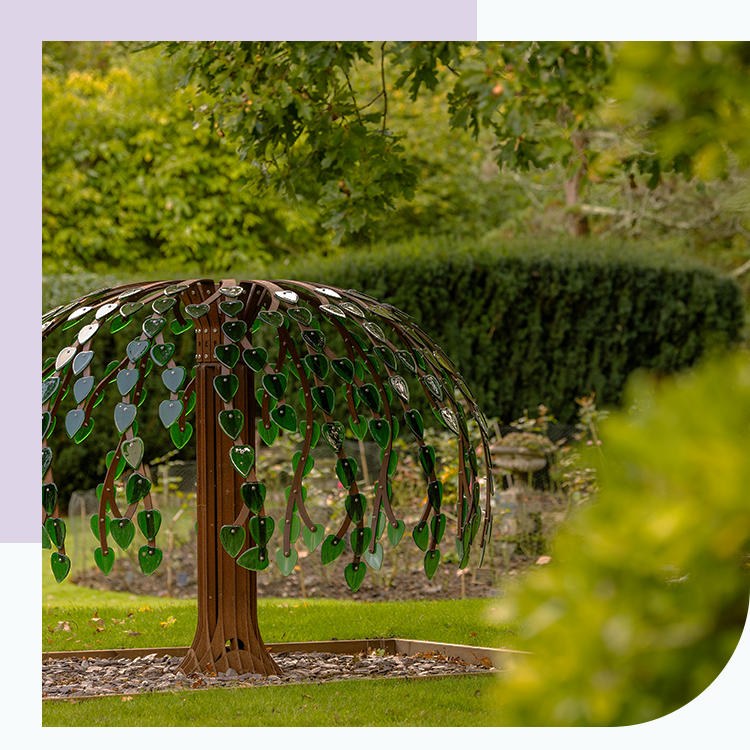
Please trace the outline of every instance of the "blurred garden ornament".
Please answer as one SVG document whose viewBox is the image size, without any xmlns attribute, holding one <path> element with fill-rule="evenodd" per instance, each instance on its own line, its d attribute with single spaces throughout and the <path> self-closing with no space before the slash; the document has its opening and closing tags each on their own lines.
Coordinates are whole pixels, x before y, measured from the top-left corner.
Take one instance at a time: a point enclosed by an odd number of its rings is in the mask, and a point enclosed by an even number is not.
<svg viewBox="0 0 750 750">
<path fill-rule="evenodd" d="M 421 387 L 436 419 L 455 435 L 459 460 L 456 547 L 464 569 L 477 534 L 481 561 L 491 538 L 492 473 L 489 459 L 482 479 L 467 420 L 478 422 L 484 456 L 489 457 L 487 424 L 467 385 L 445 354 L 418 327 L 408 315 L 359 292 L 295 281 L 188 280 L 152 282 L 99 290 L 43 315 L 42 342 L 56 329 L 72 330 L 72 341 L 43 364 L 43 546 L 52 549 L 51 568 L 58 583 L 68 575 L 71 562 L 65 551 L 65 527 L 53 474 L 53 444 L 66 439 L 81 443 L 94 429 L 93 411 L 113 384 L 121 394 L 112 414 L 118 438 L 107 456 L 106 473 L 97 489 L 99 505 L 91 527 L 100 544 L 93 557 L 105 576 L 113 569 L 116 547 L 127 549 L 140 530 L 145 542 L 137 552 L 142 573 L 151 575 L 163 559 L 157 540 L 162 518 L 152 501 L 150 473 L 145 459 L 148 436 L 139 434 L 138 416 L 146 397 L 145 380 L 150 376 L 150 392 L 164 391 L 157 416 L 179 450 L 195 435 L 197 465 L 198 623 L 194 641 L 181 665 L 186 672 L 235 670 L 270 675 L 280 671 L 262 642 L 257 621 L 257 573 L 274 562 L 286 576 L 296 567 L 300 535 L 306 551 L 320 550 L 323 564 L 334 562 L 348 547 L 352 556 L 343 576 L 352 592 L 362 585 L 368 566 L 379 571 L 383 558 L 383 533 L 392 547 L 398 545 L 406 528 L 393 512 L 391 479 L 399 461 L 394 445 L 402 421 L 411 431 L 426 482 L 424 510 L 411 535 L 424 554 L 424 569 L 429 579 L 436 573 L 447 517 L 442 511 L 443 485 L 437 474 L 434 448 L 424 442 L 424 416 L 410 405 L 410 389 Z M 313 468 L 312 450 L 321 438 L 336 457 L 335 473 L 347 492 L 341 526 L 329 534 L 307 514 L 305 478 Z M 300 435 L 301 447 L 292 458 L 292 476 L 283 517 L 275 520 L 265 513 L 266 486 L 256 470 L 256 451 L 273 444 L 281 430 Z M 381 450 L 381 467 L 369 499 L 358 489 L 358 462 L 344 453 L 347 428 L 361 441 L 369 433 Z M 195 329 L 197 362 L 178 362 L 175 338 Z M 108 353 L 119 341 L 122 358 L 107 365 L 96 360 L 92 345 L 97 340 Z M 62 407 L 65 398 L 74 408 Z"/>
</svg>

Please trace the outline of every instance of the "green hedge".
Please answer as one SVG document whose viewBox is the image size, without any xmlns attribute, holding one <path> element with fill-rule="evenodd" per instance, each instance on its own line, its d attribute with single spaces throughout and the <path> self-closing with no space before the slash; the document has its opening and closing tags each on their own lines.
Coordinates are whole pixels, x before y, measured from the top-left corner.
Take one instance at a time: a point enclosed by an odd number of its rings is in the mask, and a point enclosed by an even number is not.
<svg viewBox="0 0 750 750">
<path fill-rule="evenodd" d="M 478 246 L 421 238 L 410 243 L 331 259 L 305 259 L 284 270 L 287 278 L 303 278 L 362 291 L 406 311 L 447 352 L 466 379 L 487 415 L 508 422 L 543 403 L 563 422 L 574 420 L 577 398 L 596 392 L 599 403 L 619 404 L 627 376 L 639 367 L 667 374 L 693 365 L 707 349 L 722 348 L 740 339 L 744 316 L 742 294 L 736 282 L 689 260 L 618 242 L 516 242 L 504 245 Z"/>
</svg>

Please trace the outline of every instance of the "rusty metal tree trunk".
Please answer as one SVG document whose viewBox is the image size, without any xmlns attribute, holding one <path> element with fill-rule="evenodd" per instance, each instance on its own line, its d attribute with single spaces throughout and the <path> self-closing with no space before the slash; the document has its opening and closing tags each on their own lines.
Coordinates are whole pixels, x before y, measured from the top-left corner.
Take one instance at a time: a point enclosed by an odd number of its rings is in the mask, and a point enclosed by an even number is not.
<svg viewBox="0 0 750 750">
<path fill-rule="evenodd" d="M 223 526 L 233 524 L 243 507 L 240 490 L 242 480 L 228 458 L 233 442 L 218 426 L 217 416 L 224 406 L 213 386 L 214 378 L 221 373 L 221 365 L 214 357 L 214 347 L 220 343 L 219 320 L 209 319 L 209 326 L 197 330 L 196 411 L 198 607 L 197 629 L 192 645 L 180 666 L 183 671 L 223 672 L 232 667 L 238 674 L 253 673 L 264 675 L 280 674 L 281 670 L 272 659 L 260 636 L 257 618 L 257 574 L 240 566 L 223 550 L 218 533 Z M 242 433 L 244 445 L 255 446 L 254 407 L 254 377 L 248 367 L 237 370 L 240 382 L 234 405 L 246 415 Z M 254 542 L 249 534 L 243 550 Z"/>
</svg>

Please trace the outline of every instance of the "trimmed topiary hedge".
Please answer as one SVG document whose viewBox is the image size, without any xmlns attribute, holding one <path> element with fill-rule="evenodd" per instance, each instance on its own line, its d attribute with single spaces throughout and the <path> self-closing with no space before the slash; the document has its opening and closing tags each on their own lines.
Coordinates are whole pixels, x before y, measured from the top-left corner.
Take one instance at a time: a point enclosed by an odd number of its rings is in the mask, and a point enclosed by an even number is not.
<svg viewBox="0 0 750 750">
<path fill-rule="evenodd" d="M 543 403 L 563 422 L 575 420 L 576 398 L 596 392 L 598 402 L 619 405 L 627 377 L 639 367 L 667 374 L 693 365 L 707 349 L 724 348 L 740 339 L 744 318 L 741 290 L 733 280 L 687 259 L 626 245 L 621 242 L 557 242 L 543 245 L 531 241 L 483 247 L 456 246 L 446 239 L 421 240 L 365 254 L 343 255 L 333 260 L 306 259 L 284 269 L 285 278 L 302 278 L 357 289 L 408 312 L 444 349 L 462 372 L 487 415 L 508 422 Z"/>
</svg>

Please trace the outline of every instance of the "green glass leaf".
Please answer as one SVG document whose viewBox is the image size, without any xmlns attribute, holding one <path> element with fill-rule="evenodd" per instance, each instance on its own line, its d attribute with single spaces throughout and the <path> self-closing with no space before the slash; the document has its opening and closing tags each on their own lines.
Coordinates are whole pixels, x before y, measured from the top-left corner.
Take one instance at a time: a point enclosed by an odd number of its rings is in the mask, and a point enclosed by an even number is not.
<svg viewBox="0 0 750 750">
<path fill-rule="evenodd" d="M 251 518 L 249 522 L 249 527 L 252 537 L 260 547 L 267 547 L 268 543 L 272 536 L 275 528 L 275 523 L 273 519 L 269 517 L 256 515 Z"/>
<path fill-rule="evenodd" d="M 126 355 L 131 362 L 136 362 L 147 352 L 150 346 L 150 341 L 146 340 L 134 340 L 127 345 L 126 350 Z"/>
<path fill-rule="evenodd" d="M 193 320 L 187 319 L 184 323 L 180 324 L 178 320 L 173 320 L 171 324 L 171 329 L 174 335 L 180 335 L 190 330 L 195 326 Z"/>
<path fill-rule="evenodd" d="M 52 449 L 47 447 L 42 447 L 42 478 L 44 478 L 48 471 L 53 457 L 53 453 Z"/>
<path fill-rule="evenodd" d="M 314 457 L 308 454 L 303 471 L 302 476 L 303 477 L 307 476 L 312 470 L 314 466 Z M 298 465 L 301 459 L 302 455 L 302 450 L 295 452 L 293 459 L 292 466 L 293 464 L 293 471 L 296 473 Z"/>
<path fill-rule="evenodd" d="M 122 317 L 129 317 L 142 309 L 144 305 L 142 302 L 130 302 L 123 305 L 120 309 L 120 313 Z"/>
<path fill-rule="evenodd" d="M 320 544 L 325 534 L 325 528 L 320 524 L 315 524 L 313 532 L 305 525 L 302 526 L 302 536 L 305 544 L 310 552 L 314 551 Z"/>
<path fill-rule="evenodd" d="M 423 551 L 427 550 L 429 542 L 429 528 L 426 521 L 421 521 L 413 530 L 412 535 L 417 546 Z"/>
<path fill-rule="evenodd" d="M 321 549 L 321 560 L 323 565 L 326 565 L 336 560 L 344 551 L 346 546 L 344 540 L 331 534 L 323 542 Z"/>
<path fill-rule="evenodd" d="M 425 473 L 428 476 L 432 475 L 436 464 L 436 457 L 434 448 L 431 446 L 421 446 L 419 452 L 419 459 Z"/>
<path fill-rule="evenodd" d="M 267 430 L 261 419 L 256 425 L 256 429 L 261 438 L 266 445 L 271 446 L 275 441 L 279 433 L 279 428 L 276 424 L 272 422 Z"/>
<path fill-rule="evenodd" d="M 336 463 L 336 473 L 342 485 L 348 490 L 356 480 L 358 469 L 357 462 L 352 458 L 346 458 L 344 459 L 338 459 Z"/>
<path fill-rule="evenodd" d="M 298 540 L 302 525 L 300 519 L 297 515 L 293 515 L 290 524 L 290 536 L 289 534 L 290 543 L 293 544 Z M 280 531 L 283 539 L 286 537 L 286 518 L 282 518 L 280 522 Z"/>
<path fill-rule="evenodd" d="M 190 304 L 185 307 L 185 312 L 192 318 L 196 319 L 200 318 L 204 316 L 208 313 L 210 309 L 209 305 L 201 303 L 196 304 Z"/>
<path fill-rule="evenodd" d="M 160 528 L 162 520 L 161 513 L 155 509 L 143 509 L 137 515 L 137 523 L 140 530 L 144 537 L 149 541 L 154 540 Z"/>
<path fill-rule="evenodd" d="M 52 545 L 51 546 L 51 541 L 47 532 L 43 524 L 42 527 L 42 549 L 51 549 Z"/>
<path fill-rule="evenodd" d="M 314 329 L 301 330 L 301 335 L 303 340 L 309 347 L 318 352 L 322 352 L 326 344 L 326 339 L 324 335 L 321 331 Z"/>
<path fill-rule="evenodd" d="M 150 355 L 153 362 L 159 366 L 164 366 L 169 362 L 173 355 L 175 350 L 175 344 L 170 342 L 168 343 L 160 343 L 155 345 L 151 348 Z"/>
<path fill-rule="evenodd" d="M 263 483 L 257 482 L 250 482 L 241 484 L 240 492 L 244 503 L 249 509 L 253 513 L 257 515 L 263 506 L 266 495 L 266 487 Z"/>
<path fill-rule="evenodd" d="M 238 285 L 234 286 L 222 286 L 219 291 L 226 296 L 233 298 L 239 297 L 244 291 L 243 287 Z"/>
<path fill-rule="evenodd" d="M 222 400 L 229 403 L 236 393 L 239 387 L 239 380 L 237 376 L 231 373 L 229 374 L 216 376 L 213 380 L 214 389 Z"/>
<path fill-rule="evenodd" d="M 385 448 L 388 444 L 390 439 L 390 425 L 385 419 L 373 419 L 368 422 L 370 431 L 375 441 L 381 448 Z"/>
<path fill-rule="evenodd" d="M 387 527 L 387 534 L 389 542 L 392 547 L 396 547 L 400 541 L 404 533 L 405 525 L 402 520 L 397 520 L 395 528 L 392 523 L 389 523 Z"/>
<path fill-rule="evenodd" d="M 440 511 L 443 495 L 443 483 L 439 480 L 437 480 L 428 484 L 428 500 L 437 513 Z"/>
<path fill-rule="evenodd" d="M 186 423 L 184 432 L 180 432 L 180 422 L 175 422 L 169 429 L 169 434 L 176 448 L 184 448 L 188 443 L 188 442 L 193 435 L 193 425 Z"/>
<path fill-rule="evenodd" d="M 245 529 L 241 526 L 237 525 L 223 525 L 219 533 L 221 544 L 229 555 L 234 558 L 238 555 L 245 541 L 246 535 Z"/>
<path fill-rule="evenodd" d="M 71 567 L 70 559 L 64 554 L 57 552 L 53 552 L 51 556 L 51 568 L 57 584 L 61 582 L 66 578 L 70 571 Z"/>
<path fill-rule="evenodd" d="M 258 372 L 262 370 L 268 361 L 268 351 L 261 347 L 245 349 L 242 354 L 243 362 L 254 371 Z"/>
<path fill-rule="evenodd" d="M 255 571 L 261 571 L 267 569 L 269 564 L 268 550 L 264 547 L 253 547 L 241 555 L 237 560 L 237 564 L 244 568 Z"/>
<path fill-rule="evenodd" d="M 374 552 L 365 551 L 362 556 L 368 566 L 377 571 L 381 569 L 384 557 L 384 548 L 380 543 L 376 543 Z"/>
<path fill-rule="evenodd" d="M 321 425 L 316 421 L 312 419 L 310 428 L 312 432 L 310 439 L 310 445 L 311 449 L 316 447 L 321 435 Z M 307 420 L 300 420 L 299 426 L 300 434 L 306 438 L 307 426 Z"/>
<path fill-rule="evenodd" d="M 53 545 L 59 549 L 63 548 L 66 536 L 66 526 L 64 521 L 60 518 L 48 518 L 44 525 Z"/>
<path fill-rule="evenodd" d="M 325 441 L 331 450 L 336 454 L 340 452 L 344 444 L 345 432 L 344 426 L 338 422 L 334 422 L 330 423 L 324 423 L 321 429 L 321 433 Z"/>
<path fill-rule="evenodd" d="M 417 367 L 414 358 L 411 353 L 406 350 L 396 350 L 395 355 L 400 362 L 410 371 L 415 374 L 417 373 Z"/>
<path fill-rule="evenodd" d="M 186 371 L 184 367 L 180 366 L 163 371 L 161 377 L 163 382 L 167 389 L 174 393 L 178 392 L 185 380 L 186 376 Z"/>
<path fill-rule="evenodd" d="M 85 410 L 81 409 L 79 410 L 70 410 L 66 416 L 65 423 L 65 428 L 67 433 L 70 438 L 73 438 L 80 428 L 82 427 L 85 420 L 86 414 Z"/>
<path fill-rule="evenodd" d="M 420 439 L 423 439 L 424 435 L 424 423 L 421 414 L 416 410 L 411 410 L 404 413 L 404 419 L 407 425 L 411 430 L 414 435 Z"/>
<path fill-rule="evenodd" d="M 397 363 L 393 351 L 389 347 L 383 346 L 375 346 L 374 349 L 376 355 L 392 370 L 397 369 Z"/>
<path fill-rule="evenodd" d="M 386 514 L 382 511 L 380 511 L 376 528 L 375 536 L 376 540 L 379 540 L 385 530 L 387 523 Z M 390 486 L 389 484 L 389 492 L 388 496 L 391 497 Z M 370 521 L 370 525 L 372 528 L 372 524 Z M 372 515 L 370 520 L 372 522 Z"/>
<path fill-rule="evenodd" d="M 44 510 L 48 515 L 52 514 L 57 504 L 58 494 L 57 486 L 53 483 L 49 483 L 47 484 L 43 484 L 42 501 L 42 505 Z"/>
<path fill-rule="evenodd" d="M 148 495 L 151 489 L 151 481 L 146 477 L 134 471 L 129 478 L 126 485 L 126 499 L 129 504 L 135 504 Z"/>
<path fill-rule="evenodd" d="M 446 525 L 446 518 L 445 514 L 441 514 L 432 518 L 430 523 L 432 536 L 436 544 L 439 544 L 443 537 Z"/>
<path fill-rule="evenodd" d="M 274 327 L 279 328 L 284 324 L 284 317 L 280 312 L 276 311 L 261 310 L 258 314 L 258 318 L 264 322 Z"/>
<path fill-rule="evenodd" d="M 255 454 L 254 449 L 250 446 L 245 445 L 241 446 L 233 446 L 229 452 L 230 461 L 234 467 L 243 477 L 247 477 L 253 466 L 255 458 Z"/>
<path fill-rule="evenodd" d="M 115 474 L 115 479 L 119 478 L 127 466 L 127 463 L 121 454 Z M 108 470 L 115 454 L 115 450 L 108 452 L 105 459 L 106 467 Z"/>
<path fill-rule="evenodd" d="M 97 540 L 97 541 L 101 542 L 100 535 L 99 514 L 94 514 L 90 520 L 90 526 L 92 533 Z M 109 535 L 111 530 L 111 522 L 109 517 L 105 514 L 104 518 L 105 536 Z M 97 495 L 101 495 L 99 491 Z M 101 488 L 103 485 L 99 485 Z"/>
<path fill-rule="evenodd" d="M 363 520 L 366 509 L 366 498 L 364 494 L 348 495 L 345 500 L 345 507 L 348 516 L 354 524 L 358 524 Z"/>
<path fill-rule="evenodd" d="M 277 564 L 283 575 L 288 576 L 294 569 L 298 560 L 298 554 L 296 550 L 291 548 L 288 557 L 284 555 L 284 551 L 280 548 L 277 552 L 276 557 Z"/>
<path fill-rule="evenodd" d="M 167 322 L 166 318 L 162 317 L 149 317 L 143 321 L 142 328 L 143 332 L 150 338 L 152 338 L 158 334 L 165 326 Z"/>
<path fill-rule="evenodd" d="M 163 553 L 160 548 L 144 545 L 139 550 L 138 559 L 141 570 L 145 576 L 149 576 L 158 568 L 162 561 L 163 557 Z"/>
<path fill-rule="evenodd" d="M 60 378 L 53 376 L 43 381 L 42 388 L 42 404 L 44 404 L 51 399 L 51 398 L 57 391 L 61 384 Z"/>
<path fill-rule="evenodd" d="M 483 563 L 484 557 L 487 550 L 491 543 L 492 537 L 493 514 L 490 512 L 488 524 L 486 531 L 484 533 L 484 538 L 480 548 L 479 568 Z"/>
<path fill-rule="evenodd" d="M 125 441 L 122 445 L 122 455 L 128 464 L 134 469 L 138 469 L 142 461 L 145 449 L 144 444 L 141 438 L 136 437 L 128 441 Z"/>
<path fill-rule="evenodd" d="M 160 315 L 162 315 L 172 308 L 176 303 L 176 299 L 168 297 L 164 297 L 156 300 L 152 303 L 152 307 L 153 311 Z"/>
<path fill-rule="evenodd" d="M 185 284 L 173 284 L 168 286 L 164 290 L 164 294 L 168 296 L 178 295 L 185 291 L 189 290 L 189 285 Z"/>
<path fill-rule="evenodd" d="M 325 379 L 329 371 L 329 363 L 327 358 L 320 354 L 310 354 L 304 357 L 303 361 L 310 371 L 321 380 Z"/>
<path fill-rule="evenodd" d="M 42 415 L 42 439 L 46 438 L 52 431 L 54 427 L 55 420 L 52 416 L 50 412 L 45 411 Z"/>
<path fill-rule="evenodd" d="M 242 321 L 229 321 L 222 324 L 222 330 L 225 336 L 234 342 L 242 341 L 247 332 L 247 324 Z"/>
<path fill-rule="evenodd" d="M 109 527 L 112 538 L 121 549 L 126 550 L 130 545 L 135 537 L 136 529 L 131 519 L 125 518 L 118 518 L 111 522 Z"/>
<path fill-rule="evenodd" d="M 179 418 L 183 410 L 183 404 L 180 400 L 165 400 L 160 403 L 159 410 L 159 416 L 161 421 L 165 428 L 170 428 Z"/>
<path fill-rule="evenodd" d="M 361 557 L 369 545 L 372 538 L 372 530 L 368 527 L 362 527 L 360 528 L 355 528 L 350 535 L 350 541 L 353 552 L 356 557 Z"/>
<path fill-rule="evenodd" d="M 224 410 L 219 412 L 218 419 L 220 427 L 232 440 L 236 440 L 240 435 L 244 422 L 244 417 L 242 413 L 238 408 L 231 410 Z"/>
<path fill-rule="evenodd" d="M 312 314 L 307 308 L 295 307 L 294 308 L 290 308 L 286 311 L 288 316 L 293 320 L 303 325 L 309 325 L 313 318 Z"/>
<path fill-rule="evenodd" d="M 379 395 L 375 386 L 371 384 L 366 384 L 358 388 L 357 387 L 357 392 L 364 404 L 374 412 L 380 412 L 381 408 L 381 400 Z"/>
<path fill-rule="evenodd" d="M 113 567 L 115 560 L 115 556 L 114 549 L 108 548 L 105 554 L 99 546 L 94 552 L 94 556 L 95 562 L 98 567 L 105 576 L 109 575 Z"/>
<path fill-rule="evenodd" d="M 288 432 L 295 433 L 297 430 L 297 417 L 296 413 L 292 407 L 288 405 L 283 405 L 273 409 L 270 413 L 271 419 L 280 427 Z"/>
<path fill-rule="evenodd" d="M 339 358 L 331 360 L 331 367 L 336 374 L 337 375 L 348 384 L 353 384 L 355 371 L 353 363 L 347 358 Z"/>
<path fill-rule="evenodd" d="M 112 320 L 110 326 L 110 333 L 114 334 L 115 333 L 129 325 L 132 319 L 129 317 L 124 318 L 120 316 L 115 316 Z"/>
<path fill-rule="evenodd" d="M 215 347 L 214 352 L 217 360 L 230 369 L 233 369 L 238 362 L 240 357 L 240 348 L 235 344 L 228 344 Z"/>
<path fill-rule="evenodd" d="M 359 441 L 364 440 L 367 433 L 368 427 L 366 419 L 357 414 L 359 421 L 356 423 L 351 415 L 349 417 L 349 423 L 352 431 Z"/>
<path fill-rule="evenodd" d="M 219 307 L 222 312 L 229 317 L 234 318 L 241 312 L 244 306 L 243 302 L 239 300 L 225 300 L 219 303 Z"/>
<path fill-rule="evenodd" d="M 431 550 L 426 553 L 424 559 L 424 567 L 427 578 L 431 580 L 437 570 L 440 560 L 440 554 L 439 550 Z"/>
<path fill-rule="evenodd" d="M 82 427 L 84 428 L 78 430 L 74 438 L 75 443 L 79 444 L 85 440 L 91 433 L 94 427 L 95 421 L 92 416 L 89 420 L 88 426 Z"/>
<path fill-rule="evenodd" d="M 327 414 L 332 414 L 335 404 L 335 395 L 333 389 L 329 386 L 318 386 L 312 387 L 311 392 L 314 402 Z"/>
<path fill-rule="evenodd" d="M 278 401 L 282 398 L 286 389 L 288 381 L 287 377 L 281 373 L 274 373 L 270 374 L 267 374 L 262 377 L 261 382 L 264 389 L 270 396 Z"/>
<path fill-rule="evenodd" d="M 124 433 L 133 423 L 137 415 L 137 406 L 130 404 L 119 403 L 115 406 L 114 413 L 114 422 L 117 429 L 120 434 Z"/>
<path fill-rule="evenodd" d="M 354 562 L 347 565 L 344 573 L 346 582 L 350 589 L 354 592 L 358 591 L 366 575 L 366 565 L 362 562 Z"/>
<path fill-rule="evenodd" d="M 131 368 L 120 371 L 117 375 L 116 380 L 117 388 L 121 395 L 125 396 L 137 385 L 140 375 L 138 370 L 134 368 Z"/>
</svg>

